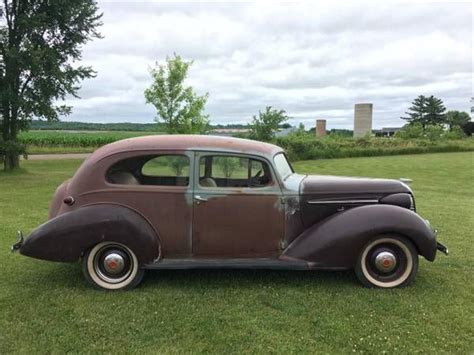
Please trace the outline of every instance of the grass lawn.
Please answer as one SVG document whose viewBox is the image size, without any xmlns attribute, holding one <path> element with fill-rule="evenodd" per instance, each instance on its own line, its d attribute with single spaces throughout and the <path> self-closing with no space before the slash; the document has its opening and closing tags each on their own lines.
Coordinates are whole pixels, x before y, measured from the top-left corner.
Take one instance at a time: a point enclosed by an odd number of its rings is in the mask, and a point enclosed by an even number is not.
<svg viewBox="0 0 474 355">
<path fill-rule="evenodd" d="M 448 245 L 451 253 L 449 257 L 440 256 L 434 264 L 421 259 L 418 277 L 409 288 L 397 290 L 372 290 L 361 287 L 352 272 L 260 271 L 165 271 L 148 273 L 141 287 L 130 292 L 102 292 L 94 290 L 85 283 L 78 264 L 64 264 L 40 261 L 9 253 L 9 246 L 14 242 L 16 229 L 20 228 L 27 232 L 46 220 L 51 195 L 58 184 L 72 175 L 80 161 L 23 161 L 21 171 L 0 175 L 0 353 L 17 352 L 152 352 L 180 353 L 185 352 L 239 353 L 244 352 L 341 353 L 356 352 L 425 352 L 474 353 L 474 247 L 472 231 L 474 226 L 474 153 L 446 153 L 420 155 L 309 161 L 294 163 L 297 172 L 394 178 L 408 177 L 413 179 L 418 211 L 439 229 L 440 239 Z"/>
</svg>

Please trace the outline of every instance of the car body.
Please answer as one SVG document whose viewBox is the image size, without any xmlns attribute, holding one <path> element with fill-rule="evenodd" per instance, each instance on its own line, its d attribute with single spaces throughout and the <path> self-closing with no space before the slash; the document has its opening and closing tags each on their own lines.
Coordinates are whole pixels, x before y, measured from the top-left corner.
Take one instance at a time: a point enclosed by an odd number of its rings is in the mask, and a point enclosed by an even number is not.
<svg viewBox="0 0 474 355">
<path fill-rule="evenodd" d="M 448 252 L 436 239 L 436 234 L 427 221 L 417 214 L 412 190 L 404 183 L 397 180 L 305 175 L 295 173 L 282 149 L 274 145 L 245 139 L 194 135 L 161 135 L 126 139 L 100 148 L 84 161 L 73 177 L 57 188 L 50 209 L 49 221 L 34 230 L 26 240 L 21 239 L 13 248 L 24 255 L 41 259 L 64 262 L 82 260 L 85 277 L 96 287 L 108 289 L 131 288 L 140 282 L 144 269 L 232 268 L 304 269 L 354 269 L 364 285 L 376 287 L 399 287 L 410 283 L 417 271 L 418 254 L 433 262 L 438 250 Z"/>
</svg>

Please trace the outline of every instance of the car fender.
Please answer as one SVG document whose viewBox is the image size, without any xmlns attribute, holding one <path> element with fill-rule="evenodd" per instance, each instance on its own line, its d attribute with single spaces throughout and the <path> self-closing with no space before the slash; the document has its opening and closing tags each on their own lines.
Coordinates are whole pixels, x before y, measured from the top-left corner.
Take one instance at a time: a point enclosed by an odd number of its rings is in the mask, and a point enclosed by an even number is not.
<svg viewBox="0 0 474 355">
<path fill-rule="evenodd" d="M 307 229 L 292 242 L 282 253 L 282 258 L 304 260 L 316 267 L 339 268 L 352 268 L 355 264 L 360 253 L 365 245 L 376 236 L 384 234 L 396 234 L 404 236 L 414 243 L 419 253 L 431 262 L 435 259 L 436 251 L 436 235 L 428 223 L 414 212 L 408 209 L 392 205 L 367 205 L 354 208 L 338 213 Z"/>
<path fill-rule="evenodd" d="M 157 233 L 148 221 L 136 211 L 122 205 L 110 204 L 96 204 L 81 207 L 76 210 L 62 214 L 52 219 L 35 229 L 24 242 L 19 250 L 21 254 L 40 259 L 64 262 L 70 262 L 77 261 L 85 251 L 100 242 L 109 241 L 121 243 L 129 247 L 136 255 L 140 265 L 149 264 L 160 257 L 160 242 Z"/>
</svg>

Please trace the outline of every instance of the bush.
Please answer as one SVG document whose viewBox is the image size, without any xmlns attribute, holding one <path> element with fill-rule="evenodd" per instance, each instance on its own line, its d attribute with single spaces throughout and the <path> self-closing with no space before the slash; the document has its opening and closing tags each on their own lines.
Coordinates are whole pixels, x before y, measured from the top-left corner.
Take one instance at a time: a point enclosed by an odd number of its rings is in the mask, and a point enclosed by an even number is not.
<svg viewBox="0 0 474 355">
<path fill-rule="evenodd" d="M 424 134 L 423 127 L 419 124 L 414 124 L 410 125 L 407 125 L 395 133 L 395 137 L 397 138 L 406 139 L 423 138 Z"/>
<path fill-rule="evenodd" d="M 455 133 L 441 135 L 439 130 L 433 129 L 422 139 L 411 139 L 396 137 L 387 138 L 379 137 L 346 138 L 326 136 L 327 137 L 315 138 L 312 134 L 300 135 L 289 135 L 285 137 L 279 137 L 274 140 L 275 144 L 285 149 L 291 160 L 305 160 L 331 158 L 374 156 L 428 153 L 441 152 L 474 151 L 474 140 L 468 139 L 456 139 Z M 413 135 L 413 129 L 408 133 Z"/>
<path fill-rule="evenodd" d="M 457 127 L 453 127 L 450 131 L 446 132 L 444 136 L 446 139 L 453 140 L 465 138 L 466 136 L 462 128 L 458 126 Z"/>
<path fill-rule="evenodd" d="M 445 132 L 445 130 L 440 126 L 429 126 L 425 128 L 425 131 L 424 136 L 431 141 L 435 141 L 440 139 L 444 136 Z"/>
</svg>

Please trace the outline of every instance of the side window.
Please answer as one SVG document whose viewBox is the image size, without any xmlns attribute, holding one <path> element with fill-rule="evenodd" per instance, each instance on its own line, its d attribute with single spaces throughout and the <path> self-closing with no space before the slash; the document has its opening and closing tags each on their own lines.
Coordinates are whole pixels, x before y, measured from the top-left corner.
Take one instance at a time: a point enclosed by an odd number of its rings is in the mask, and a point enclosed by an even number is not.
<svg viewBox="0 0 474 355">
<path fill-rule="evenodd" d="M 199 182 L 200 186 L 205 187 L 263 187 L 267 185 L 271 182 L 271 174 L 267 164 L 259 160 L 244 157 L 232 156 L 216 155 L 214 156 L 205 156 L 200 159 L 199 170 Z"/>
<path fill-rule="evenodd" d="M 141 173 L 146 176 L 155 177 L 167 177 L 171 176 L 178 177 L 189 177 L 189 161 L 188 157 L 184 156 L 176 155 L 162 155 L 149 160 L 142 166 Z"/>
<path fill-rule="evenodd" d="M 148 155 L 128 159 L 118 162 L 109 169 L 107 175 L 107 179 L 110 183 L 132 185 L 146 185 L 169 186 L 186 186 L 189 184 L 190 166 L 188 157 L 183 155 L 166 155 L 152 156 Z"/>
</svg>

